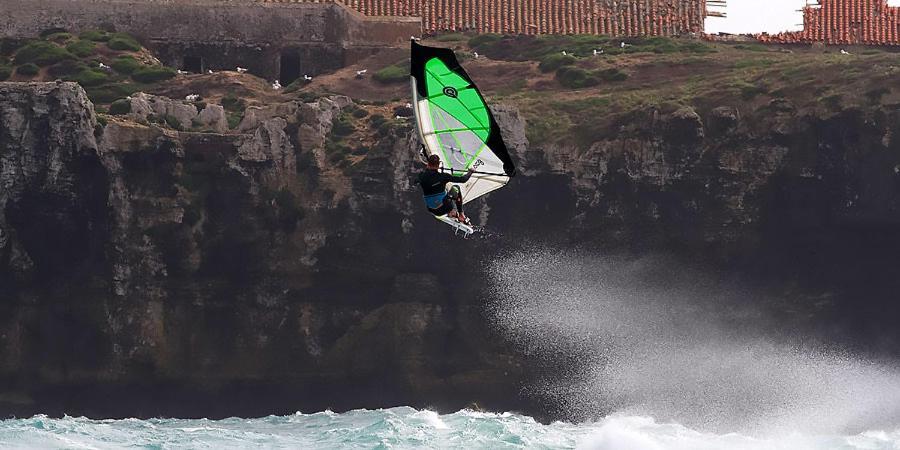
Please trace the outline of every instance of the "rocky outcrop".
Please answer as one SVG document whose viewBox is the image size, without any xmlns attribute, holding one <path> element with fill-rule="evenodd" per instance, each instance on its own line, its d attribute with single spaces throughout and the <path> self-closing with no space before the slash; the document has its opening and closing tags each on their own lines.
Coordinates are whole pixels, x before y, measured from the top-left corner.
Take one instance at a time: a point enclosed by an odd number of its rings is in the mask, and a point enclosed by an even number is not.
<svg viewBox="0 0 900 450">
<path fill-rule="evenodd" d="M 849 109 L 826 117 L 800 114 L 789 102 L 770 103 L 763 114 L 736 105 L 627 111 L 613 132 L 533 144 L 526 137 L 527 120 L 510 104 L 492 108 L 520 171 L 510 188 L 466 207 L 491 236 L 472 245 L 452 239 L 420 207 L 421 198 L 411 178 L 417 168 L 417 138 L 411 122 L 398 119 L 383 121 L 371 143 L 341 142 L 331 134 L 337 118 L 354 108 L 346 96 L 249 109 L 237 134 L 191 133 L 115 118 L 98 127 L 90 104 L 76 84 L 0 84 L 0 283 L 0 412 L 111 415 L 256 415 L 280 412 L 408 404 L 453 409 L 475 402 L 486 408 L 544 413 L 538 401 L 519 389 L 531 376 L 521 358 L 486 323 L 480 306 L 490 294 L 482 263 L 525 242 L 601 248 L 605 251 L 666 252 L 722 268 L 736 268 L 771 283 L 773 293 L 789 285 L 795 302 L 784 315 L 809 321 L 813 313 L 793 307 L 804 298 L 831 298 L 828 313 L 843 318 L 864 284 L 867 302 L 888 306 L 898 287 L 890 251 L 899 240 L 900 207 L 898 113 Z M 178 100 L 133 96 L 132 114 L 176 113 Z M 882 346 L 898 341 L 880 334 Z"/>
<path fill-rule="evenodd" d="M 144 123 L 155 120 L 160 120 L 175 128 L 186 130 L 194 128 L 219 133 L 225 133 L 228 129 L 227 119 L 224 108 L 220 105 L 211 104 L 205 105 L 201 111 L 192 103 L 144 93 L 137 93 L 129 97 L 130 109 L 128 117 L 137 122 Z"/>
</svg>

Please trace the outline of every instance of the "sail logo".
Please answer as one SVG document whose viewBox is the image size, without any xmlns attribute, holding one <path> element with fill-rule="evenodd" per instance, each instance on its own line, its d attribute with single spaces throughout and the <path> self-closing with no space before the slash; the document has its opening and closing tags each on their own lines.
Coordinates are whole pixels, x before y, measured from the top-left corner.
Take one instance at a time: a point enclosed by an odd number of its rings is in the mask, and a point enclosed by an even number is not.
<svg viewBox="0 0 900 450">
<path fill-rule="evenodd" d="M 443 88 L 443 93 L 448 97 L 453 98 L 457 98 L 458 96 L 458 91 L 454 87 L 448 86 Z"/>
</svg>

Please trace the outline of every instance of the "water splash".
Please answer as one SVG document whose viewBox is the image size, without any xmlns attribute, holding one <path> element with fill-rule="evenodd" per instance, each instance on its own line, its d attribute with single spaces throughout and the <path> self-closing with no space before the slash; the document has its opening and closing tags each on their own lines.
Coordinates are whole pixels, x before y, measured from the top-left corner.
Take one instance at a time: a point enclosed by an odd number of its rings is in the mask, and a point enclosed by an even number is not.
<svg viewBox="0 0 900 450">
<path fill-rule="evenodd" d="M 826 434 L 852 433 L 872 429 L 892 429 L 900 423 L 900 371 L 893 365 L 868 360 L 814 344 L 794 330 L 777 330 L 759 305 L 767 300 L 746 286 L 698 273 L 665 258 L 628 259 L 595 256 L 571 251 L 530 250 L 495 260 L 490 269 L 495 288 L 490 313 L 496 324 L 524 354 L 550 361 L 543 377 L 528 389 L 563 412 L 584 417 L 600 417 L 611 410 L 628 415 L 650 416 L 707 431 L 722 432 L 738 431 L 756 436 L 781 436 L 792 432 Z"/>
</svg>

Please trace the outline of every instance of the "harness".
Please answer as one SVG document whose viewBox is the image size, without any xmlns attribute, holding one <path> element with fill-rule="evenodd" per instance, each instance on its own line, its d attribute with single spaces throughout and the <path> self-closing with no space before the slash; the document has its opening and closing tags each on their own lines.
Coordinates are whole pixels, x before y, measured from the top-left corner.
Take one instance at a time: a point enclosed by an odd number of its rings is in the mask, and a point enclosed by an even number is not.
<svg viewBox="0 0 900 450">
<path fill-rule="evenodd" d="M 441 193 L 425 196 L 424 195 L 424 199 L 426 204 L 429 209 L 436 209 L 440 208 L 443 203 L 444 199 L 447 195 L 446 191 Z"/>
</svg>

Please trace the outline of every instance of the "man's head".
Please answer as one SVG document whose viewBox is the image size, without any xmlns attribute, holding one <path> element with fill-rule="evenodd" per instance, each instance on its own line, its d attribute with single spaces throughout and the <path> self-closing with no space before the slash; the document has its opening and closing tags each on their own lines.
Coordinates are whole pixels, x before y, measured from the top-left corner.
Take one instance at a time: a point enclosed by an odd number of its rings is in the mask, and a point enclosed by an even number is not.
<svg viewBox="0 0 900 450">
<path fill-rule="evenodd" d="M 427 160 L 427 164 L 428 168 L 436 170 L 440 168 L 440 165 L 441 161 L 439 156 L 435 154 L 433 154 L 428 156 Z"/>
</svg>

